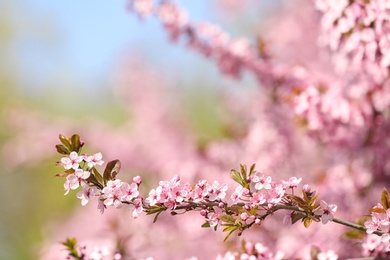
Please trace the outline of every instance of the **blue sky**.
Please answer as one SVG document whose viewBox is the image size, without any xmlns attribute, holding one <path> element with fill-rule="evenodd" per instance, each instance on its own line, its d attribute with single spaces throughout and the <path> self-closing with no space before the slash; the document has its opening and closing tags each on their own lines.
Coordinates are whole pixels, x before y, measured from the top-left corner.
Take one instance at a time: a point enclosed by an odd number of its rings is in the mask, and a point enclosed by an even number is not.
<svg viewBox="0 0 390 260">
<path fill-rule="evenodd" d="M 47 72 L 54 74 L 61 73 L 55 70 L 69 71 L 69 77 L 73 77 L 75 81 L 92 81 L 104 77 L 112 71 L 119 56 L 126 51 L 132 51 L 148 56 L 158 62 L 169 57 L 181 57 L 185 51 L 183 47 L 172 46 L 168 41 L 167 37 L 154 18 L 142 22 L 134 15 L 127 12 L 125 0 L 63 0 L 59 1 L 45 0 L 31 0 L 27 11 L 33 21 L 38 23 L 33 29 L 38 31 L 42 27 L 48 26 L 53 41 L 42 45 L 33 43 L 25 46 L 20 53 L 24 55 L 23 62 L 27 70 L 33 66 L 35 71 L 31 77 L 30 84 L 35 81 L 39 82 Z M 189 1 L 181 1 L 191 11 L 191 16 L 200 19 L 209 17 L 209 8 L 206 1 Z"/>
<path fill-rule="evenodd" d="M 24 0 L 2 0 L 13 4 L 19 10 L 18 20 L 23 20 L 27 29 L 21 32 L 28 35 L 20 37 L 19 42 L 15 51 L 21 60 L 23 71 L 22 84 L 34 92 L 45 91 L 45 85 L 61 82 L 66 85 L 78 84 L 82 87 L 88 88 L 106 84 L 115 69 L 115 65 L 121 55 L 131 52 L 140 54 L 150 62 L 164 69 L 184 73 L 188 64 L 196 64 L 200 63 L 203 70 L 216 70 L 212 63 L 189 51 L 185 47 L 172 45 L 158 22 L 153 18 L 142 21 L 126 10 L 126 0 L 30 0 L 26 3 L 21 4 Z M 188 10 L 191 20 L 198 21 L 204 20 L 218 23 L 222 21 L 213 8 L 216 1 L 204 0 L 181 0 L 179 4 Z M 242 31 L 242 27 L 238 29 L 222 19 L 228 25 L 224 28 L 233 33 L 246 33 L 254 39 L 256 38 L 256 30 L 252 28 Z M 246 16 L 235 16 L 233 21 L 241 20 L 248 24 L 252 25 L 251 16 L 245 12 Z M 252 13 L 252 19 L 258 22 L 259 15 Z M 261 5 L 266 5 L 268 1 L 263 0 Z"/>
</svg>

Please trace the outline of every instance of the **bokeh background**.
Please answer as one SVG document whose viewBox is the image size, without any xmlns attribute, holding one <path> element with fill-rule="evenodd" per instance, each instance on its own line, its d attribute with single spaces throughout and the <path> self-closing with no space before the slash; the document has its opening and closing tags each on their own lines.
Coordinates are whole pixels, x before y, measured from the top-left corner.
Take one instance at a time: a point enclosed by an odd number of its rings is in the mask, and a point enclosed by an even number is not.
<svg viewBox="0 0 390 260">
<path fill-rule="evenodd" d="M 125 1 L 87 0 L 83 1 L 15 0 L 1 0 L 0 5 L 0 78 L 0 196 L 2 203 L 0 214 L 0 259 L 37 259 L 49 223 L 61 223 L 73 212 L 78 202 L 73 196 L 63 197 L 63 181 L 53 176 L 60 171 L 53 165 L 58 158 L 53 147 L 59 133 L 72 134 L 70 128 L 76 132 L 86 127 L 92 129 L 101 125 L 108 125 L 113 128 L 121 126 L 129 120 L 126 108 L 115 88 L 119 74 L 130 74 L 138 72 L 123 69 L 124 61 L 141 61 L 142 66 L 151 69 L 168 81 L 185 105 L 180 107 L 186 114 L 189 128 L 195 133 L 201 143 L 206 140 L 223 136 L 216 111 L 218 104 L 215 93 L 221 88 L 237 87 L 241 88 L 252 87 L 253 80 L 245 75 L 240 82 L 222 77 L 212 63 L 180 46 L 172 45 L 158 23 L 153 19 L 142 21 L 127 11 Z M 194 20 L 209 20 L 226 26 L 233 35 L 246 36 L 254 40 L 263 17 L 276 5 L 275 1 L 261 1 L 262 5 L 238 5 L 231 1 L 187 1 L 181 1 L 189 10 Z M 237 11 L 245 12 L 246 16 L 236 16 Z"/>
</svg>

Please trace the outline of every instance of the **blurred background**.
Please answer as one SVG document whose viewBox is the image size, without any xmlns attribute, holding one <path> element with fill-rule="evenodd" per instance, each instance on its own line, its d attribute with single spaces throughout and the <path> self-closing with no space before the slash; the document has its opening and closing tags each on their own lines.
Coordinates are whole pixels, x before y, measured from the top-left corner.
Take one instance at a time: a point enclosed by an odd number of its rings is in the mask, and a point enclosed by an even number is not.
<svg viewBox="0 0 390 260">
<path fill-rule="evenodd" d="M 180 97 L 184 104 L 180 109 L 185 111 L 189 127 L 196 133 L 200 141 L 224 136 L 216 110 L 219 106 L 216 96 L 219 88 L 240 87 L 252 87 L 253 79 L 245 75 L 240 83 L 220 76 L 215 65 L 183 47 L 170 43 L 165 33 L 155 19 L 140 20 L 137 16 L 129 14 L 125 1 L 89 0 L 82 1 L 16 0 L 1 0 L 0 5 L 0 136 L 0 196 L 2 203 L 0 218 L 0 259 L 36 259 L 44 237 L 47 224 L 54 220 L 64 221 L 79 202 L 72 196 L 63 197 L 63 180 L 53 177 L 60 170 L 53 165 L 59 158 L 54 149 L 59 133 L 70 134 L 99 126 L 119 127 L 129 121 L 128 112 L 119 92 L 114 88 L 122 74 L 139 73 L 131 68 L 125 70 L 122 64 L 134 60 L 158 73 Z M 258 29 L 261 25 L 262 19 L 277 3 L 273 1 L 262 1 L 261 5 L 247 5 L 235 3 L 240 1 L 186 1 L 180 1 L 189 11 L 192 19 L 216 22 L 229 29 L 233 36 L 243 36 L 255 40 Z M 246 16 L 236 16 L 238 11 L 246 12 Z"/>
</svg>

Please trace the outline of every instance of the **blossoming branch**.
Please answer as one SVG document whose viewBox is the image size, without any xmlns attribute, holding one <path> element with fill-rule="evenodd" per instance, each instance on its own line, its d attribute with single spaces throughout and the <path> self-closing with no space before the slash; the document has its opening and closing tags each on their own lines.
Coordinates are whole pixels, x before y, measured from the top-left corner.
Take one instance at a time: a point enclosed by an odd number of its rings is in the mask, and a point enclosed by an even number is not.
<svg viewBox="0 0 390 260">
<path fill-rule="evenodd" d="M 84 144 L 78 135 L 74 135 L 70 138 L 60 135 L 61 144 L 56 146 L 58 152 L 65 156 L 56 164 L 65 168 L 65 171 L 57 176 L 66 178 L 64 185 L 65 195 L 71 190 L 82 189 L 75 195 L 80 199 L 83 206 L 96 197 L 101 214 L 109 207 L 121 208 L 125 205 L 132 210 L 132 217 L 137 218 L 143 211 L 148 215 L 154 215 L 154 223 L 160 214 L 168 210 L 172 216 L 192 211 L 196 211 L 206 220 L 202 227 L 213 227 L 216 231 L 218 226 L 223 232 L 227 232 L 226 241 L 232 233 L 237 232 L 239 236 L 246 230 L 256 225 L 262 225 L 264 221 L 278 211 L 284 211 L 283 223 L 290 226 L 300 220 L 307 229 L 313 221 L 325 224 L 331 221 L 347 226 L 366 231 L 370 234 L 382 235 L 382 242 L 389 242 L 389 233 L 390 199 L 386 190 L 382 193 L 381 203 L 372 209 L 372 219 L 365 222 L 364 226 L 359 225 L 335 218 L 334 214 L 337 209 L 337 205 L 328 203 L 323 200 L 317 202 L 318 194 L 308 184 L 304 184 L 301 189 L 297 189 L 303 178 L 292 177 L 287 180 L 276 181 L 269 176 L 255 170 L 255 164 L 248 169 L 246 165 L 240 165 L 240 171 L 231 170 L 230 176 L 238 184 L 231 193 L 227 184 L 220 183 L 216 180 L 210 183 L 203 179 L 194 184 L 182 183 L 178 175 L 167 181 L 160 181 L 157 187 L 149 191 L 147 196 L 143 197 L 138 190 L 143 182 L 140 176 L 134 177 L 131 183 L 125 182 L 117 178 L 120 168 L 120 160 L 108 161 L 102 175 L 95 166 L 103 166 L 104 162 L 102 154 L 97 152 L 93 155 L 82 154 L 81 151 Z M 68 249 L 71 244 L 68 240 Z"/>
</svg>

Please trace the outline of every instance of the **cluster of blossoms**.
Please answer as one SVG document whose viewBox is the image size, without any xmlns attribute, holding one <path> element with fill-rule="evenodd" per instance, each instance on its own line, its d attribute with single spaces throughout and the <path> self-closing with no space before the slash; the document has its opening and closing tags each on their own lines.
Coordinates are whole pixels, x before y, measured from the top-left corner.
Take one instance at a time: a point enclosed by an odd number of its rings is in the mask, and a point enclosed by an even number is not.
<svg viewBox="0 0 390 260">
<path fill-rule="evenodd" d="M 103 212 L 105 208 L 112 206 L 120 209 L 124 203 L 134 208 L 132 215 L 135 219 L 142 211 L 148 214 L 155 214 L 155 222 L 160 214 L 165 211 L 170 211 L 171 215 L 176 215 L 181 212 L 198 211 L 206 221 L 201 227 L 219 227 L 228 233 L 225 240 L 236 230 L 239 234 L 255 225 L 260 225 L 268 217 L 281 210 L 286 212 L 283 222 L 289 226 L 301 220 L 307 228 L 313 221 L 325 223 L 332 221 L 342 224 L 347 223 L 337 219 L 333 215 L 337 209 L 336 205 L 327 203 L 323 200 L 319 203 L 315 202 L 318 196 L 307 183 L 301 188 L 302 196 L 298 196 L 294 193 L 303 179 L 294 177 L 278 182 L 271 177 L 256 171 L 254 165 L 248 169 L 245 165 L 241 165 L 240 171 L 231 170 L 231 178 L 239 184 L 230 195 L 227 184 L 222 184 L 217 181 L 209 182 L 202 180 L 194 185 L 181 183 L 180 177 L 176 175 L 170 181 L 160 181 L 157 188 L 150 190 L 146 198 L 140 196 L 139 187 L 142 181 L 139 176 L 134 177 L 131 184 L 120 180 L 116 178 L 120 168 L 119 160 L 108 162 L 103 175 L 94 167 L 98 165 L 103 166 L 102 155 L 98 153 L 92 156 L 80 155 L 80 151 L 83 144 L 78 136 L 74 134 L 70 139 L 60 135 L 61 144 L 57 145 L 57 151 L 68 156 L 62 158 L 58 164 L 63 166 L 66 171 L 58 176 L 66 178 L 64 187 L 67 193 L 82 186 L 82 191 L 78 192 L 77 196 L 81 201 L 82 205 L 86 205 L 94 196 L 99 198 L 98 208 Z M 253 245 L 247 244 L 245 253 L 240 254 L 240 259 L 279 259 L 283 254 L 278 252 L 275 256 L 265 247 L 260 244 Z M 233 259 L 237 254 L 227 253 L 222 259 Z M 322 255 L 327 256 L 334 251 L 319 252 L 318 257 Z M 104 254 L 105 250 L 99 249 L 100 254 Z M 326 259 L 338 259 L 334 254 L 335 258 L 323 258 Z"/>
<path fill-rule="evenodd" d="M 206 180 L 199 181 L 196 185 L 182 184 L 179 175 L 174 176 L 170 181 L 160 181 L 159 186 L 149 192 L 149 196 L 144 199 L 140 195 L 138 188 L 142 181 L 140 176 L 134 177 L 131 184 L 116 178 L 121 164 L 118 160 L 108 163 L 103 175 L 98 172 L 94 165 L 103 165 L 101 152 L 92 156 L 80 155 L 75 151 L 71 151 L 67 157 L 63 157 L 60 163 L 67 171 L 60 176 L 67 177 L 64 186 L 66 191 L 65 195 L 81 186 L 82 190 L 77 193 L 82 205 L 86 205 L 94 197 L 99 196 L 98 207 L 103 214 L 105 207 L 112 206 L 120 209 L 124 203 L 134 207 L 132 215 L 135 219 L 143 210 L 148 214 L 159 214 L 164 211 L 171 210 L 171 214 L 176 215 L 178 210 L 190 211 L 199 210 L 201 215 L 206 219 L 206 226 L 215 227 L 225 227 L 224 231 L 230 231 L 229 235 L 237 230 L 241 232 L 255 224 L 260 224 L 268 216 L 279 210 L 288 210 L 284 222 L 290 225 L 299 220 L 303 220 L 305 227 L 309 226 L 312 220 L 317 221 L 322 220 L 323 225 L 334 219 L 333 214 L 338 206 L 321 201 L 321 205 L 316 203 L 316 195 L 307 184 L 302 188 L 303 198 L 294 195 L 294 190 L 301 182 L 302 178 L 291 177 L 288 181 L 275 182 L 271 176 L 267 176 L 255 170 L 253 165 L 248 172 L 246 166 L 241 165 L 241 172 L 231 170 L 231 178 L 239 184 L 231 195 L 227 198 L 228 184 L 221 184 L 216 180 L 209 184 Z M 62 153 L 73 148 L 80 150 L 82 145 L 77 134 L 68 139 L 61 135 L 62 144 L 57 145 L 57 150 Z"/>
<path fill-rule="evenodd" d="M 390 59 L 390 40 L 389 36 L 390 28 L 390 1 L 382 0 L 360 1 L 356 0 L 352 1 L 345 0 L 337 1 L 314 0 L 316 6 L 323 14 L 321 22 L 323 33 L 322 41 L 333 51 L 337 52 L 338 58 L 344 60 L 344 62 L 338 62 L 344 65 L 341 69 L 345 71 L 351 66 L 356 68 L 363 69 L 376 83 L 380 83 L 387 79 L 389 75 Z"/>
<path fill-rule="evenodd" d="M 84 143 L 75 135 L 68 139 L 64 136 L 60 134 L 61 145 L 57 145 L 57 150 L 62 154 L 68 154 L 56 164 L 64 166 L 65 172 L 57 175 L 66 178 L 64 186 L 66 196 L 70 190 L 75 190 L 80 187 L 83 189 L 75 195 L 80 199 L 83 206 L 87 205 L 90 200 L 96 197 L 99 197 L 98 207 L 102 214 L 108 206 L 113 206 L 116 208 L 121 208 L 123 203 L 134 206 L 133 215 L 134 218 L 138 217 L 138 214 L 143 211 L 142 204 L 139 194 L 138 188 L 142 181 L 141 177 L 137 176 L 133 178 L 133 182 L 130 184 L 115 178 L 120 168 L 120 161 L 113 161 L 108 163 L 103 175 L 101 175 L 95 167 L 96 165 L 101 166 L 104 164 L 102 153 L 96 153 L 93 155 L 79 154 Z"/>
<path fill-rule="evenodd" d="M 243 38 L 232 39 L 229 34 L 216 25 L 205 22 L 190 21 L 185 10 L 171 1 L 129 0 L 129 9 L 142 18 L 154 15 L 173 40 L 185 39 L 189 47 L 202 55 L 215 61 L 219 69 L 223 74 L 239 79 L 242 70 L 247 70 L 257 78 L 261 86 L 268 86 L 269 94 L 279 100 L 288 100 L 296 122 L 306 130 L 309 136 L 326 144 L 355 149 L 370 146 L 381 146 L 377 149 L 375 158 L 383 158 L 390 154 L 389 148 L 381 140 L 386 137 L 386 132 L 381 132 L 378 128 L 390 128 L 388 121 L 388 110 L 390 106 L 390 81 L 387 81 L 390 57 L 388 32 L 390 27 L 389 16 L 389 5 L 387 1 L 329 1 L 317 0 L 313 2 L 322 15 L 322 28 L 325 39 L 331 39 L 322 44 L 330 47 L 338 58 L 335 62 L 334 72 L 329 75 L 322 73 L 313 73 L 304 64 L 288 66 L 282 63 L 274 61 L 266 41 L 254 44 Z M 345 81 L 346 72 L 349 76 Z M 341 55 L 345 61 L 341 61 Z"/>
</svg>

